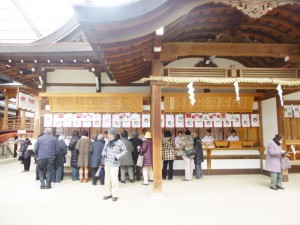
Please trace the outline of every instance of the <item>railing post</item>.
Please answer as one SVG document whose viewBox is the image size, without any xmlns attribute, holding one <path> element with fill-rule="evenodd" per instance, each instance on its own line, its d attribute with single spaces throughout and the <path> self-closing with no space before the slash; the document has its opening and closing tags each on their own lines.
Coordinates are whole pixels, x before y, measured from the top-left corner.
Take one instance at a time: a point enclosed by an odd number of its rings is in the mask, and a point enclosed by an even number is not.
<svg viewBox="0 0 300 225">
<path fill-rule="evenodd" d="M 5 104 L 4 109 L 3 124 L 3 130 L 7 130 L 8 128 L 8 100 L 9 102 L 8 94 L 5 94 Z"/>
</svg>

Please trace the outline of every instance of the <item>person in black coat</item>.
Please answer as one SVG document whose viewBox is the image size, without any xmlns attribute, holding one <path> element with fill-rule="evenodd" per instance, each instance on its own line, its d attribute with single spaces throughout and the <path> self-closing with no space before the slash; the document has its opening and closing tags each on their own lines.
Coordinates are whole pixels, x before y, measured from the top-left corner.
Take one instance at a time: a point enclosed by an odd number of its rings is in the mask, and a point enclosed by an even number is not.
<svg viewBox="0 0 300 225">
<path fill-rule="evenodd" d="M 204 160 L 203 153 L 202 144 L 201 140 L 196 133 L 192 133 L 191 136 L 193 137 L 194 141 L 194 147 L 195 147 L 197 152 L 194 158 L 195 167 L 196 173 L 196 178 L 199 179 L 203 178 L 202 167 L 202 165 L 201 165 Z"/>
<path fill-rule="evenodd" d="M 67 145 L 65 143 L 65 137 L 64 135 L 60 135 L 58 138 L 59 148 L 58 152 L 56 156 L 56 178 L 55 183 L 60 183 L 61 181 L 63 170 L 64 165 L 65 161 L 65 156 L 67 153 Z"/>
<path fill-rule="evenodd" d="M 23 158 L 24 172 L 28 172 L 30 170 L 31 158 L 32 152 L 27 150 L 28 146 L 32 144 L 28 138 L 26 138 L 22 143 L 19 151 L 21 152 Z"/>
<path fill-rule="evenodd" d="M 97 183 L 97 177 L 95 176 L 98 169 L 100 165 L 102 156 L 102 152 L 105 145 L 104 136 L 103 134 L 99 134 L 97 137 L 97 140 L 93 142 L 91 149 L 91 153 L 92 157 L 91 156 L 91 161 L 90 165 L 92 170 L 92 185 L 96 185 Z"/>
<path fill-rule="evenodd" d="M 73 131 L 72 137 L 70 142 L 68 148 L 71 152 L 71 156 L 70 165 L 72 169 L 72 180 L 74 181 L 79 180 L 79 169 L 77 165 L 78 161 L 78 149 L 75 148 L 76 145 L 78 140 L 80 139 L 79 132 L 80 131 Z"/>
<path fill-rule="evenodd" d="M 133 171 L 135 176 L 135 180 L 141 180 L 141 167 L 137 166 L 136 167 L 138 157 L 139 155 L 138 147 L 140 147 L 142 145 L 143 141 L 138 137 L 139 135 L 137 131 L 135 129 L 132 134 L 133 137 L 128 140 L 133 144 L 134 150 L 132 153 L 133 165 Z"/>
</svg>

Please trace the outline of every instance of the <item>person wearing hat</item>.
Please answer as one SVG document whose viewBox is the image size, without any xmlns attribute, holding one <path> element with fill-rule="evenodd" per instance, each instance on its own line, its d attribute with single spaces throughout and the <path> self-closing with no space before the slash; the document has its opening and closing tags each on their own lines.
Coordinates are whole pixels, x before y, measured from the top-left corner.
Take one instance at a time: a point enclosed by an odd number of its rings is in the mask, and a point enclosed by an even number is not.
<svg viewBox="0 0 300 225">
<path fill-rule="evenodd" d="M 36 157 L 37 155 L 37 163 L 39 174 L 40 183 L 41 183 L 40 187 L 41 189 L 45 189 L 45 188 L 49 189 L 51 188 L 51 184 L 54 167 L 55 159 L 58 152 L 59 146 L 59 144 L 57 138 L 51 135 L 51 128 L 45 128 L 44 133 L 44 135 L 40 136 L 37 140 L 34 146 Z M 47 169 L 46 181 L 45 185 L 45 180 L 44 173 L 45 169 Z"/>
<path fill-rule="evenodd" d="M 102 198 L 105 200 L 112 198 L 112 201 L 117 201 L 118 199 L 118 192 L 119 184 L 118 175 L 120 163 L 120 158 L 125 156 L 127 152 L 126 147 L 122 140 L 118 139 L 117 134 L 116 128 L 113 127 L 108 130 L 108 137 L 109 141 L 107 142 L 106 143 L 101 156 L 105 157 L 105 185 L 107 189 L 107 194 Z"/>
<path fill-rule="evenodd" d="M 143 161 L 143 176 L 144 180 L 143 185 L 148 185 L 148 181 L 153 181 L 153 172 L 152 168 L 153 164 L 152 149 L 152 136 L 150 132 L 146 132 L 145 136 L 143 137 L 147 140 L 144 140 L 142 145 L 140 149 L 140 154 L 144 156 Z"/>
<path fill-rule="evenodd" d="M 133 170 L 135 178 L 137 181 L 141 180 L 141 167 L 137 166 L 136 167 L 138 156 L 139 156 L 139 152 L 138 148 L 142 145 L 143 141 L 143 140 L 139 138 L 139 135 L 136 129 L 132 133 L 132 138 L 129 139 L 129 140 L 133 145 L 134 149 L 132 153 L 133 165 Z"/>
</svg>

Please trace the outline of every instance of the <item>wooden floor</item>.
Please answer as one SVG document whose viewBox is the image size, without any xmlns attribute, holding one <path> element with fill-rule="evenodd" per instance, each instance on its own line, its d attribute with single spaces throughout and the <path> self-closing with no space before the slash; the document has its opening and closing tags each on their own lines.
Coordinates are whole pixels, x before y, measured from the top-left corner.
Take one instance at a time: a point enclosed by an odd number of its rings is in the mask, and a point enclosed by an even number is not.
<svg viewBox="0 0 300 225">
<path fill-rule="evenodd" d="M 104 186 L 92 186 L 91 182 L 82 184 L 71 181 L 69 176 L 60 184 L 49 190 L 39 190 L 39 182 L 35 180 L 35 171 L 21 172 L 23 168 L 19 162 L 15 161 L 10 163 L 0 164 L 0 225 L 52 225 L 56 224 L 61 225 L 69 224 L 73 225 L 116 224 L 144 225 L 151 224 L 170 224 L 240 225 L 280 225 L 300 225 L 300 219 L 298 215 L 300 210 L 300 174 L 290 174 L 290 182 L 284 184 L 286 190 L 274 191 L 269 189 L 269 177 L 262 175 L 239 175 L 207 176 L 200 180 L 193 180 L 189 182 L 182 182 L 183 177 L 176 177 L 171 181 L 163 181 L 163 194 L 153 194 L 151 185 L 145 186 L 138 182 L 134 183 L 120 184 L 119 195 L 119 200 L 115 202 L 101 200 L 105 193 Z"/>
</svg>

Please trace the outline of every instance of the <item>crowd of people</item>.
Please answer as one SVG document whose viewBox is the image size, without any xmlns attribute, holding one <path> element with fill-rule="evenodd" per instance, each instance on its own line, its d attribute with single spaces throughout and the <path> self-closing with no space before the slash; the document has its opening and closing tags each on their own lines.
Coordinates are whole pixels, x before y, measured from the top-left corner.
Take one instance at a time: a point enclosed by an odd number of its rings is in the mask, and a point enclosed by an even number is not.
<svg viewBox="0 0 300 225">
<path fill-rule="evenodd" d="M 29 138 L 21 142 L 20 152 L 24 166 L 24 171 L 29 171 L 30 167 L 31 157 L 33 154 L 37 162 L 37 178 L 40 182 L 40 189 L 50 189 L 54 183 L 60 183 L 63 177 L 67 151 L 71 152 L 70 163 L 72 174 L 72 180 L 84 183 L 89 182 L 89 175 L 91 172 L 92 185 L 97 185 L 98 179 L 101 185 L 105 185 L 106 189 L 106 194 L 103 199 L 106 200 L 112 198 L 112 201 L 118 201 L 118 196 L 119 182 L 126 185 L 126 171 L 128 175 L 128 181 L 132 183 L 141 180 L 141 173 L 143 176 L 143 185 L 147 185 L 153 181 L 153 155 L 152 136 L 150 132 L 145 132 L 143 138 L 139 138 L 139 134 L 136 130 L 132 132 L 131 139 L 125 129 L 120 135 L 116 129 L 112 127 L 107 131 L 98 135 L 93 141 L 89 139 L 89 133 L 85 129 L 80 135 L 78 131 L 74 131 L 71 140 L 67 146 L 64 135 L 52 136 L 50 128 L 46 128 L 34 144 L 34 153 L 28 150 L 28 146 L 31 145 Z M 178 131 L 177 135 L 174 139 L 170 130 L 165 130 L 161 143 L 163 164 L 162 171 L 162 179 L 173 180 L 173 165 L 176 157 L 182 157 L 184 164 L 184 169 L 185 175 L 183 181 L 191 181 L 193 178 L 193 168 L 195 168 L 196 179 L 203 179 L 202 166 L 204 159 L 202 145 L 202 141 L 213 141 L 210 130 L 206 130 L 206 134 L 201 141 L 196 133 L 192 133 L 186 129 L 184 136 L 182 131 Z M 282 154 L 280 146 L 282 139 L 281 135 L 276 135 L 268 147 L 266 162 L 266 170 L 271 171 L 271 184 L 270 188 L 274 190 L 283 189 L 282 184 L 282 178 L 280 164 L 280 158 Z M 143 155 L 143 162 L 141 167 L 137 166 L 138 157 Z M 236 137 L 236 133 L 233 129 L 231 137 Z"/>
</svg>

